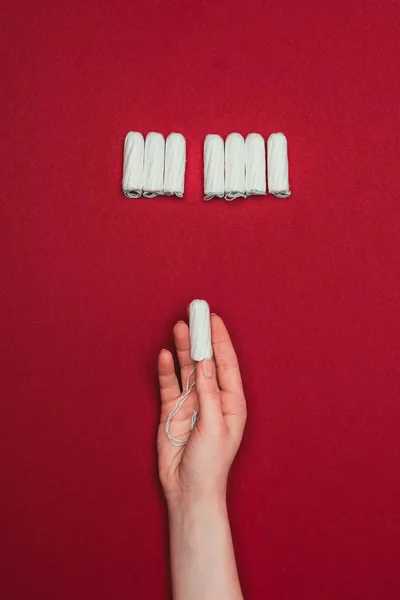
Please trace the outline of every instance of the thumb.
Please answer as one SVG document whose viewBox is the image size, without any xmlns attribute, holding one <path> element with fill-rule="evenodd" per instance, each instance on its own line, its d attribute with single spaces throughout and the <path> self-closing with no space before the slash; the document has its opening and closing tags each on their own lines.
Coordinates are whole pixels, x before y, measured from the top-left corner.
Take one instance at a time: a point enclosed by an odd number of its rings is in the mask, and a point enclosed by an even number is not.
<svg viewBox="0 0 400 600">
<path fill-rule="evenodd" d="M 206 426 L 210 424 L 215 424 L 222 416 L 221 393 L 217 381 L 215 364 L 213 359 L 207 358 L 200 362 L 196 370 L 196 388 L 198 395 L 201 414 L 201 417 Z"/>
</svg>

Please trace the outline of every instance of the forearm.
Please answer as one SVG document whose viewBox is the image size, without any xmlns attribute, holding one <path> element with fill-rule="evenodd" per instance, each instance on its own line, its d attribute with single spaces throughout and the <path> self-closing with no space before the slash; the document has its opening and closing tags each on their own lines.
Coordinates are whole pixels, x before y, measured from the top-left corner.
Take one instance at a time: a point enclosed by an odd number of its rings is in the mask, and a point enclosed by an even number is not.
<svg viewBox="0 0 400 600">
<path fill-rule="evenodd" d="M 169 502 L 170 539 L 173 592 L 173 600 L 220 600 L 224 598 L 231 600 L 243 600 L 238 577 L 225 499 L 200 499 Z"/>
</svg>

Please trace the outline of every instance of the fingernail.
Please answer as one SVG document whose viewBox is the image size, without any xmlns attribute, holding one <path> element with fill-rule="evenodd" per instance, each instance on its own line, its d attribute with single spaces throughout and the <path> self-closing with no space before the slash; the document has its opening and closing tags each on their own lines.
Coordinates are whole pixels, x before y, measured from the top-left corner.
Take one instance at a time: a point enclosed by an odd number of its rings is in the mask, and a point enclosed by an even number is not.
<svg viewBox="0 0 400 600">
<path fill-rule="evenodd" d="M 210 316 L 217 316 L 215 312 L 211 312 L 213 313 L 210 313 Z"/>
<path fill-rule="evenodd" d="M 206 378 L 211 378 L 213 375 L 213 362 L 211 359 L 207 358 L 202 362 L 203 373 Z"/>
</svg>

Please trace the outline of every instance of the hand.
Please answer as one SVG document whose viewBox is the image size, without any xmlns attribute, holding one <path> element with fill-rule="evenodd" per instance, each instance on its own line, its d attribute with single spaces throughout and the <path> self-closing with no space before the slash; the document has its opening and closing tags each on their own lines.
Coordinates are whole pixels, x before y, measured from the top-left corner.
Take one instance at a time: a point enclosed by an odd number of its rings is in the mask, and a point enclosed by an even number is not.
<svg viewBox="0 0 400 600">
<path fill-rule="evenodd" d="M 217 501 L 225 497 L 226 484 L 229 470 L 241 442 L 246 419 L 246 404 L 237 357 L 227 330 L 221 318 L 213 313 L 211 317 L 211 333 L 214 355 L 214 359 L 207 359 L 199 364 L 195 372 L 196 385 L 179 411 L 170 422 L 170 433 L 178 439 L 188 439 L 188 444 L 176 448 L 169 440 L 165 431 L 165 425 L 168 415 L 172 411 L 181 392 L 175 371 L 172 353 L 166 350 L 161 351 L 158 362 L 158 372 L 162 404 L 158 436 L 159 475 L 168 503 L 188 498 L 192 500 L 206 498 Z M 174 338 L 180 366 L 182 383 L 185 387 L 188 375 L 195 365 L 190 356 L 189 326 L 181 320 L 174 326 Z M 199 411 L 193 431 L 191 430 L 193 410 Z"/>
</svg>

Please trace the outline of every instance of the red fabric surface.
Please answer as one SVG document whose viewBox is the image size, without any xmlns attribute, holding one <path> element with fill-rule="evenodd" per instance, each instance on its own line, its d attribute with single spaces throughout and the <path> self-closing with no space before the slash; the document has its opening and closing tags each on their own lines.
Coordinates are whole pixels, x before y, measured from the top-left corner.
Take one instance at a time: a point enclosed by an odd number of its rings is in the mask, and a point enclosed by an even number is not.
<svg viewBox="0 0 400 600">
<path fill-rule="evenodd" d="M 2 279 L 1 523 L 1 599 L 165 599 L 170 597 L 166 516 L 156 474 L 155 432 L 158 416 L 156 357 L 161 346 L 171 347 L 171 328 L 192 298 L 204 297 L 227 321 L 241 361 L 249 408 L 247 432 L 231 478 L 230 510 L 239 570 L 246 599 L 398 599 L 400 592 L 398 563 L 400 530 L 399 437 L 400 416 L 399 221 L 400 214 L 399 9 L 398 1 L 260 1 L 136 2 L 126 0 L 10 2 L 2 8 L 2 192 L 0 230 L 3 248 Z M 202 144 L 206 133 L 258 132 L 266 136 L 281 129 L 288 136 L 292 198 L 285 202 L 263 197 L 230 203 L 202 201 Z M 120 190 L 123 137 L 128 130 L 180 131 L 186 136 L 188 155 L 185 199 L 126 200 Z"/>
</svg>

